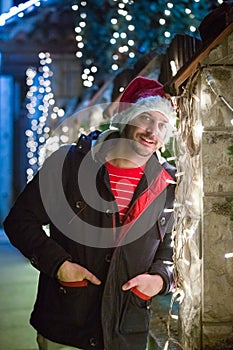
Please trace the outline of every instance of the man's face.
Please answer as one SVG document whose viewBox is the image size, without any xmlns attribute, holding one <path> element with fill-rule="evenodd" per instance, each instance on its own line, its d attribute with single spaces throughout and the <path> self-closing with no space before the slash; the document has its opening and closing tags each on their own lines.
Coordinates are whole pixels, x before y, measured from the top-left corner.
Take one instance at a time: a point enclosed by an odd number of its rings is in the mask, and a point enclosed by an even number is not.
<svg viewBox="0 0 233 350">
<path fill-rule="evenodd" d="M 167 132 L 168 124 L 168 118 L 160 112 L 156 111 L 152 111 L 148 112 L 144 112 L 135 117 L 129 124 L 127 124 L 123 132 L 122 136 L 131 141 L 132 139 L 131 146 L 135 153 L 143 157 L 149 157 L 157 150 L 162 146 Z"/>
</svg>

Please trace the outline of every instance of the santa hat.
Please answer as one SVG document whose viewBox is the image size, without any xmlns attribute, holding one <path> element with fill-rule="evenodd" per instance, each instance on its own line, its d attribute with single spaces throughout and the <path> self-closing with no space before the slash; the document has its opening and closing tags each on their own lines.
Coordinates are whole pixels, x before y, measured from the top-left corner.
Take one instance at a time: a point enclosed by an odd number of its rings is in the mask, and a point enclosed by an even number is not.
<svg viewBox="0 0 233 350">
<path fill-rule="evenodd" d="M 175 123 L 176 117 L 173 106 L 171 100 L 167 98 L 163 89 L 163 85 L 159 82 L 155 80 L 140 76 L 138 76 L 127 86 L 122 95 L 120 101 L 119 106 L 118 113 L 112 117 L 110 125 L 115 128 L 119 129 L 120 132 L 122 132 L 126 124 L 127 124 L 138 115 L 146 111 L 157 111 L 161 113 L 167 117 L 172 128 L 174 127 Z M 168 138 L 171 136 L 169 132 Z"/>
</svg>

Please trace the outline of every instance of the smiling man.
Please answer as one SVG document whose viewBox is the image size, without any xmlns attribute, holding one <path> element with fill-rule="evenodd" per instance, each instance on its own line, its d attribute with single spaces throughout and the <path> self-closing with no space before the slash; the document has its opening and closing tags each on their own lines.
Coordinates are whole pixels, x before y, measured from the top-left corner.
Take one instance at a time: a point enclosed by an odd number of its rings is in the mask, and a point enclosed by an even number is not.
<svg viewBox="0 0 233 350">
<path fill-rule="evenodd" d="M 119 112 L 113 116 L 109 130 L 102 132 L 96 131 L 80 137 L 76 145 L 62 147 L 46 160 L 40 171 L 26 187 L 15 203 L 4 223 L 5 230 L 12 243 L 23 253 L 40 272 L 40 278 L 36 302 L 30 320 L 37 332 L 39 350 L 85 349 L 112 350 L 145 350 L 149 331 L 151 299 L 157 295 L 169 293 L 173 285 L 171 232 L 173 223 L 172 212 L 174 197 L 174 184 L 175 168 L 160 157 L 159 149 L 170 139 L 175 121 L 175 115 L 171 101 L 166 98 L 161 84 L 154 80 L 138 76 L 126 88 L 121 98 Z M 43 229 L 48 224 L 50 231 L 48 236 Z"/>
</svg>

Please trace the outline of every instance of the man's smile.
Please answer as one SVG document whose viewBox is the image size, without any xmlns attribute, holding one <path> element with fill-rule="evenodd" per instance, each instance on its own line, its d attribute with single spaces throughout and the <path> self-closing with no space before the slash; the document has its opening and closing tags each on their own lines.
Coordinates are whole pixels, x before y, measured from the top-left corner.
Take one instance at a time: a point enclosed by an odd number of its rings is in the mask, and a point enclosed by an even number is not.
<svg viewBox="0 0 233 350">
<path fill-rule="evenodd" d="M 140 138 L 143 142 L 144 143 L 149 145 L 153 145 L 155 143 L 154 140 L 152 140 L 144 136 L 140 136 Z"/>
</svg>

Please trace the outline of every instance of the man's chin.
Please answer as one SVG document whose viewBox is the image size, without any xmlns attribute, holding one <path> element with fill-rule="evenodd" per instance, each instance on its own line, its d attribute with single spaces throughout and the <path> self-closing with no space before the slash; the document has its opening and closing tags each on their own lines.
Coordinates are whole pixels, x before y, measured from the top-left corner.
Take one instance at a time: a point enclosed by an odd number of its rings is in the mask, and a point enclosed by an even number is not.
<svg viewBox="0 0 233 350">
<path fill-rule="evenodd" d="M 155 149 L 153 148 L 148 147 L 141 145 L 136 145 L 135 147 L 134 145 L 134 150 L 139 156 L 144 157 L 148 157 L 152 155 L 155 151 Z"/>
</svg>

